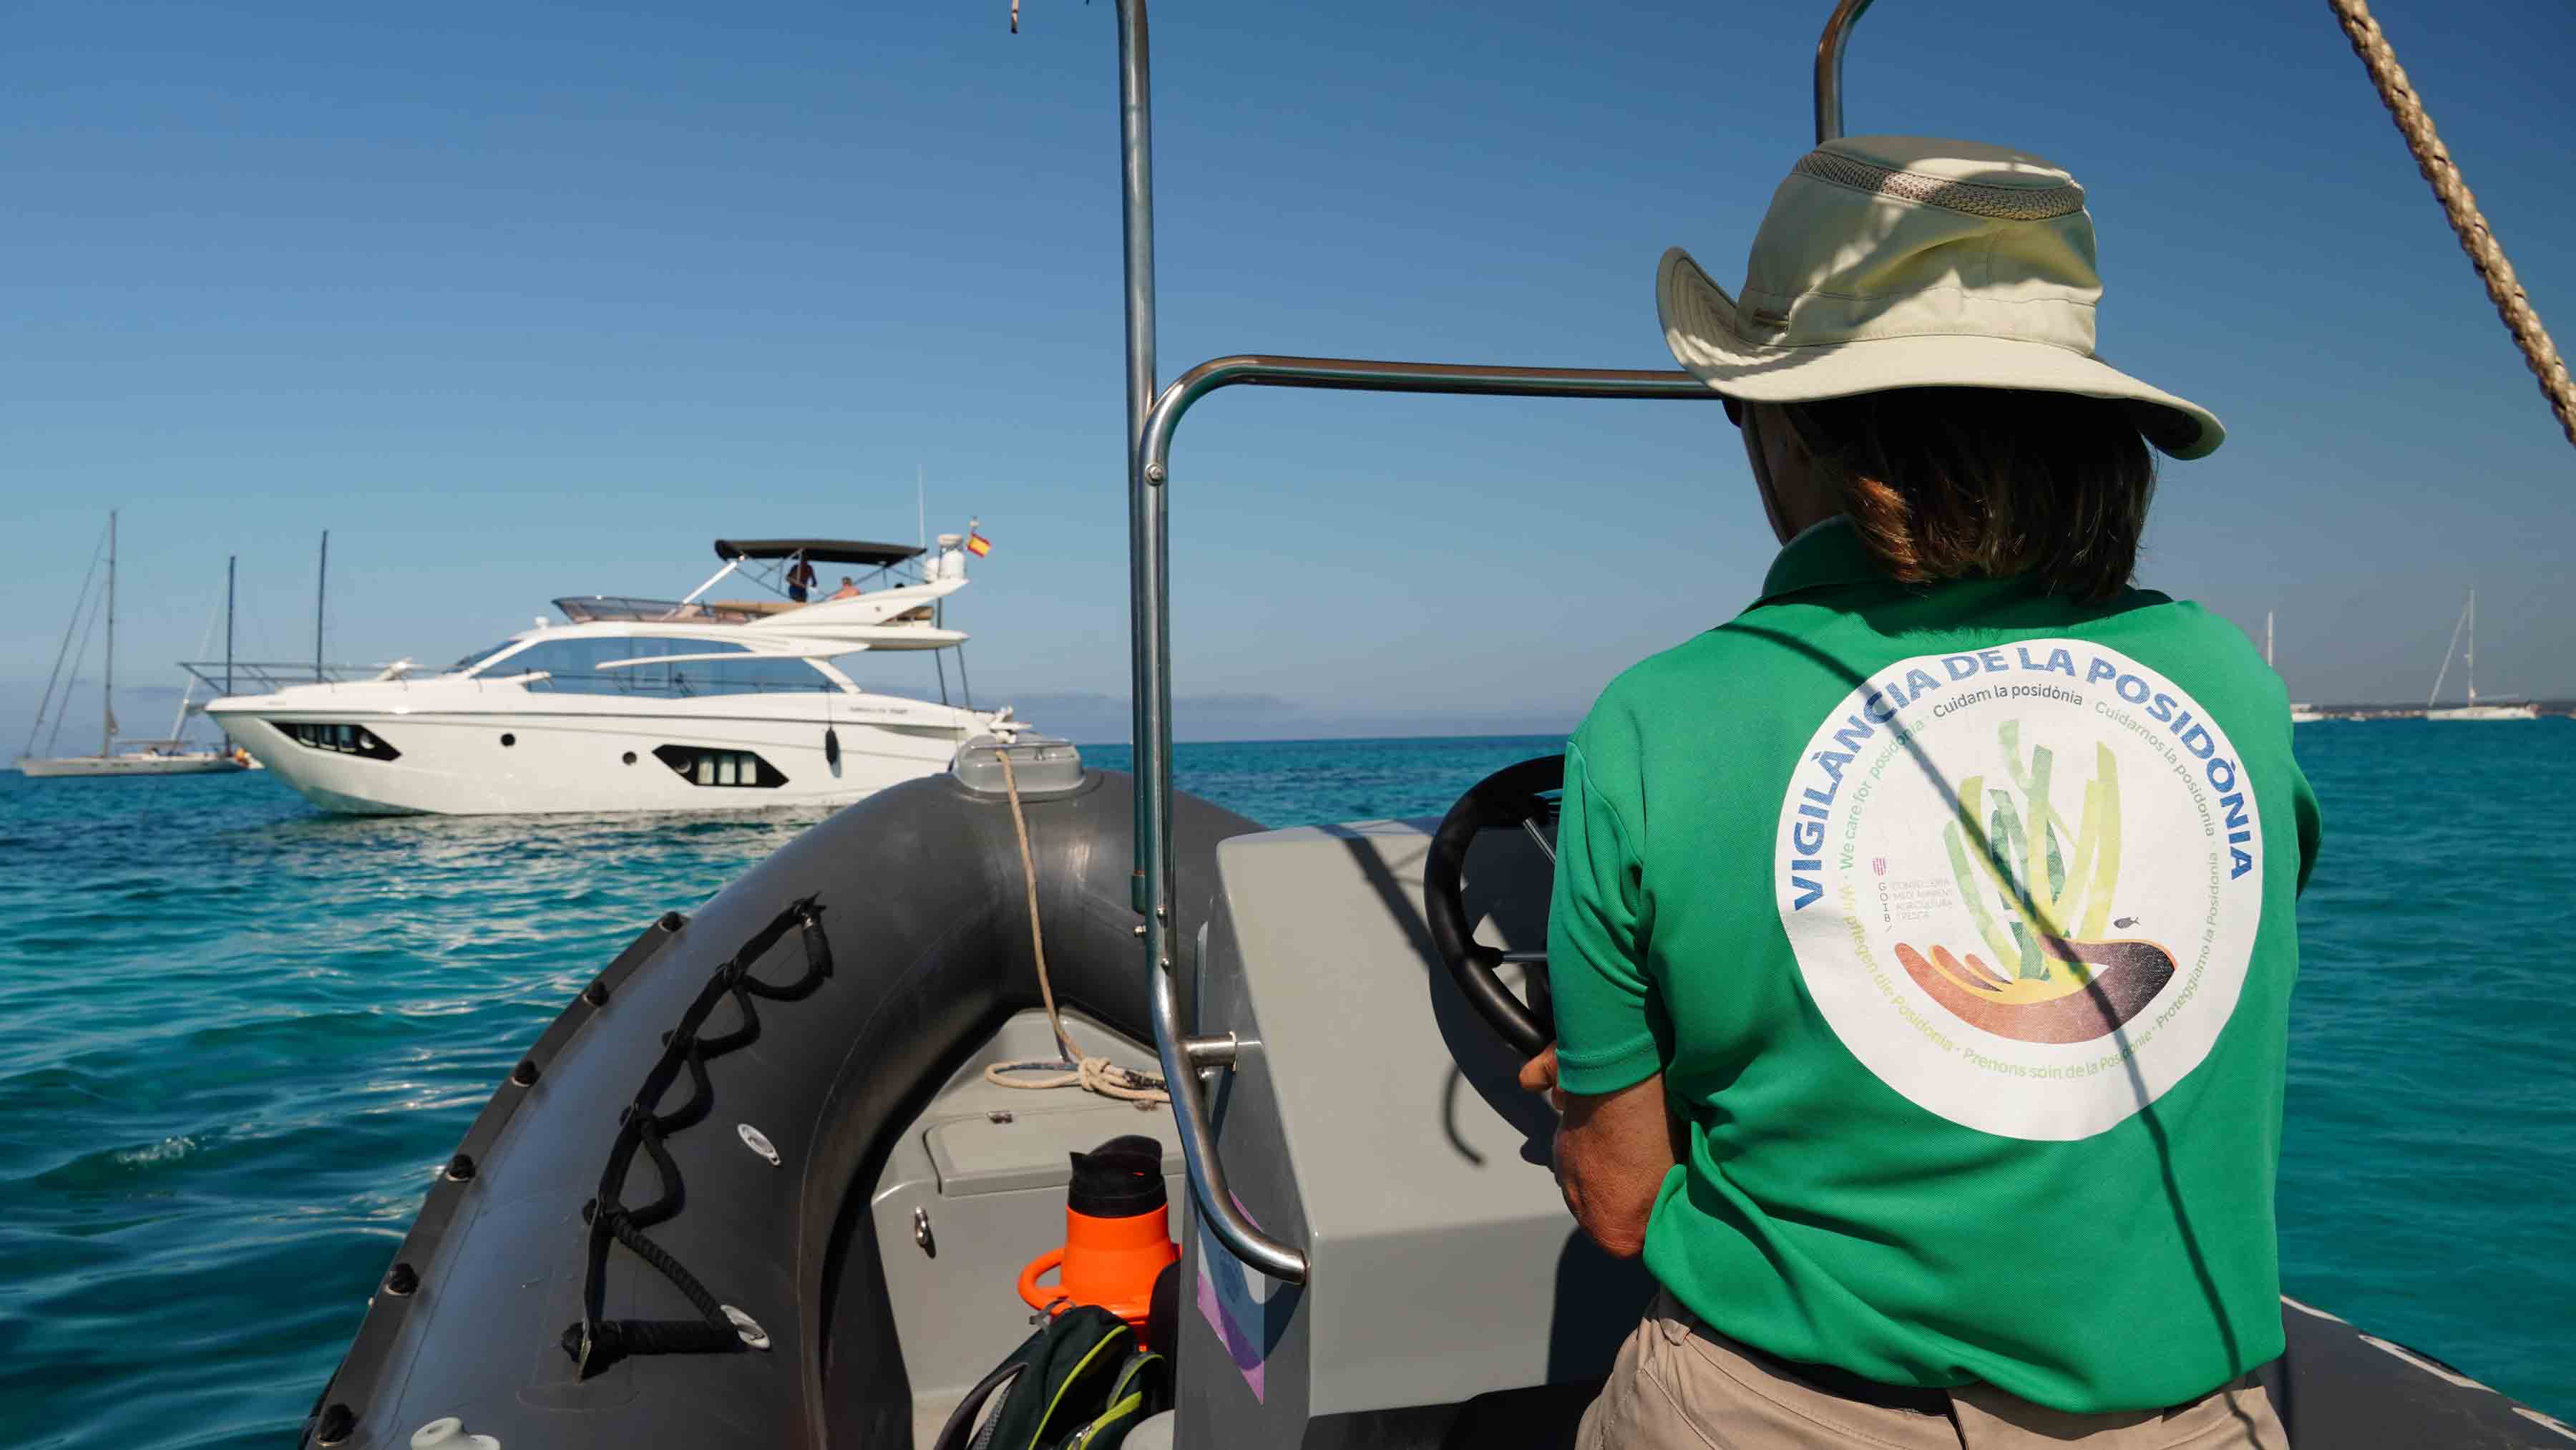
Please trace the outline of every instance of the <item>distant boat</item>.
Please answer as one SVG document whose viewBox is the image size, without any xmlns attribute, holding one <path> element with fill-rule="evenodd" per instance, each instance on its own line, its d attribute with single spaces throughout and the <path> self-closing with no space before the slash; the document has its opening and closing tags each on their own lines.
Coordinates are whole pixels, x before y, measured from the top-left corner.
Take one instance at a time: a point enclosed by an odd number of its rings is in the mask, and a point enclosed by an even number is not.
<svg viewBox="0 0 2576 1450">
<path fill-rule="evenodd" d="M 110 511 L 105 549 L 106 575 L 103 613 L 106 621 L 102 693 L 102 747 L 96 755 L 38 758 L 32 755 L 37 734 L 43 731 L 47 712 L 53 712 L 56 734 L 76 683 L 79 661 L 72 658 L 73 679 L 63 683 L 60 702 L 55 701 L 54 685 L 71 653 L 73 633 L 80 632 L 85 653 L 86 630 L 81 628 L 89 596 L 87 579 L 80 593 L 26 749 L 16 765 L 28 777 L 95 778 L 232 773 L 247 769 L 246 759 L 237 749 L 220 753 L 178 738 L 189 710 L 190 694 L 184 694 L 169 739 L 119 741 L 114 707 L 115 605 L 117 513 Z"/>
<path fill-rule="evenodd" d="M 830 539 L 715 541 L 722 567 L 683 600 L 571 595 L 554 601 L 566 622 L 526 629 L 441 671 L 417 671 L 405 660 L 366 680 L 335 679 L 317 662 L 312 680 L 280 681 L 269 665 L 241 666 L 253 689 L 212 700 L 206 712 L 277 777 L 326 809 L 351 814 L 470 814 L 753 809 L 783 804 L 842 803 L 940 772 L 968 738 L 1019 730 L 1009 714 L 947 704 L 944 652 L 955 655 L 964 690 L 963 633 L 942 623 L 944 599 L 968 585 L 967 558 L 987 542 L 971 529 L 937 536 L 939 554 L 919 564 L 926 547 Z M 865 593 L 853 582 L 825 599 L 708 599 L 709 590 L 755 563 L 783 572 L 801 562 L 864 566 L 881 582 Z M 942 684 L 938 703 L 865 689 L 832 662 L 861 652 L 929 654 Z M 188 665 L 203 680 L 212 666 Z"/>
<path fill-rule="evenodd" d="M 2289 705 L 2291 723 L 2315 723 L 2329 718 L 2310 704 L 2293 702 Z M 2274 612 L 2267 610 L 2264 649 L 2266 664 L 2278 674 L 2274 656 Z"/>
<path fill-rule="evenodd" d="M 235 773 L 251 768 L 234 755 L 202 749 L 168 749 L 156 743 L 127 742 L 138 748 L 108 755 L 21 760 L 19 769 L 29 777 L 121 777 Z"/>
<path fill-rule="evenodd" d="M 2537 720 L 2540 711 L 2535 703 L 2515 700 L 2480 702 L 2474 684 L 2475 596 L 2473 587 L 2469 592 L 2463 614 L 2458 622 L 2428 703 L 2425 718 L 2435 721 Z M 2467 697 L 2464 706 L 2435 707 L 2452 656 L 2456 652 L 2463 661 L 2467 676 Z"/>
</svg>

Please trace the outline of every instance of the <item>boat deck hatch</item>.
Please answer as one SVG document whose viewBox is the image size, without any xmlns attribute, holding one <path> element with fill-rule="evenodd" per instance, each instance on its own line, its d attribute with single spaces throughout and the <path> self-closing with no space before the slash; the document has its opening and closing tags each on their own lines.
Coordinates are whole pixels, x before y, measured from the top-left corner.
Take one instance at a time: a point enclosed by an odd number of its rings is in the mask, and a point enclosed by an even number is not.
<svg viewBox="0 0 2576 1450">
<path fill-rule="evenodd" d="M 1184 1164 L 1164 1112 L 1142 1113 L 1124 1103 L 1009 1111 L 1001 1121 L 991 1114 L 949 1119 L 930 1126 L 924 1136 L 942 1196 L 952 1198 L 1065 1186 L 1070 1180 L 1070 1154 L 1090 1151 L 1113 1137 L 1140 1133 L 1164 1141 L 1163 1170 L 1167 1177 L 1182 1173 Z"/>
</svg>

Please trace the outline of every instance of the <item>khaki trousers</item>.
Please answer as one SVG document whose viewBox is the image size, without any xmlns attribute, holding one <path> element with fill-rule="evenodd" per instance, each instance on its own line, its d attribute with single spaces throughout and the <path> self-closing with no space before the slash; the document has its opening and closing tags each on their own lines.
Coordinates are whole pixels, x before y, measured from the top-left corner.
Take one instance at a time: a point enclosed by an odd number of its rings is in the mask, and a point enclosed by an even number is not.
<svg viewBox="0 0 2576 1450">
<path fill-rule="evenodd" d="M 1582 1420 L 1577 1450 L 1820 1450 L 1853 1446 L 1895 1450 L 2048 1450 L 2078 1444 L 2094 1450 L 2288 1450 L 2288 1438 L 2263 1388 L 2249 1376 L 2184 1405 L 2161 1411 L 2079 1415 L 2044 1408 L 1980 1383 L 1924 1394 L 1926 1400 L 1948 1399 L 1946 1412 L 1869 1403 L 1831 1394 L 1767 1364 L 1708 1328 L 1666 1292 L 1659 1292 L 1640 1326 L 1621 1349 L 1605 1388 Z"/>
</svg>

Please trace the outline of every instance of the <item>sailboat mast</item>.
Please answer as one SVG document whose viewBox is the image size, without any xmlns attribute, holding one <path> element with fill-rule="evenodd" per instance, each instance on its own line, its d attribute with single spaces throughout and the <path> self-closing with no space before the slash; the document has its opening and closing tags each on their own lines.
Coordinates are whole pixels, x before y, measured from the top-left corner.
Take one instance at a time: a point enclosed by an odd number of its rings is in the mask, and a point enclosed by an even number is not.
<svg viewBox="0 0 2576 1450">
<path fill-rule="evenodd" d="M 328 531 L 324 530 L 321 536 L 319 563 L 317 567 L 316 642 L 315 650 L 316 682 L 324 681 L 324 627 L 327 592 Z"/>
<path fill-rule="evenodd" d="M 2469 618 L 2468 611 L 2464 609 L 2463 615 L 2455 620 L 2454 633 L 2446 644 L 2445 655 L 2432 690 L 2428 695 L 2427 706 L 2428 712 L 2437 703 L 2442 685 L 2446 681 L 2448 666 L 2457 655 L 2460 639 Z"/>
<path fill-rule="evenodd" d="M 112 755 L 117 722 L 113 711 L 113 670 L 115 647 L 115 602 L 117 559 L 117 511 L 111 510 L 109 526 L 108 566 L 106 584 L 106 628 L 103 688 L 102 757 Z"/>
<path fill-rule="evenodd" d="M 225 694 L 229 696 L 234 693 L 233 674 L 237 556 L 228 556 L 227 575 L 227 591 L 225 611 Z"/>
<path fill-rule="evenodd" d="M 79 639 L 81 655 L 85 655 L 87 633 L 83 621 L 88 615 L 89 587 L 96 579 L 104 538 L 93 550 L 93 555 L 75 598 L 74 611 L 69 619 L 25 746 L 20 753 L 22 759 L 33 756 L 36 738 L 44 732 L 48 715 L 52 718 L 56 736 L 68 710 L 70 698 L 76 689 L 78 663 L 73 651 L 75 636 Z M 71 679 L 64 680 L 63 669 L 67 660 L 73 661 Z M 55 693 L 58 683 L 62 689 L 62 700 L 57 702 Z"/>
<path fill-rule="evenodd" d="M 2467 704 L 2474 706 L 2477 699 L 2474 681 L 2475 633 L 2475 595 L 2473 587 L 2469 592 L 2466 609 L 2466 647 L 2463 656 L 2467 679 Z"/>
<path fill-rule="evenodd" d="M 183 690 L 182 697 L 168 732 L 168 738 L 174 748 L 183 737 L 188 714 L 192 706 L 194 687 L 202 678 L 193 668 L 189 668 L 189 678 Z M 215 612 L 211 611 L 194 653 L 195 657 L 202 658 L 211 642 L 216 622 Z"/>
</svg>

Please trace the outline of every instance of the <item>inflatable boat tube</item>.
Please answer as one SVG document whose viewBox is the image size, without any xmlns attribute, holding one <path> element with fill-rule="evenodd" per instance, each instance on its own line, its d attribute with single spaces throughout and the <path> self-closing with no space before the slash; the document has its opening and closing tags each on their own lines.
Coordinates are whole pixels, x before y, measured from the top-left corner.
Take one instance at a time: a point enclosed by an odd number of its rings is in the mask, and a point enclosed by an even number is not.
<svg viewBox="0 0 2576 1450">
<path fill-rule="evenodd" d="M 459 1450 L 485 1435 L 507 1447 L 907 1446 L 912 1407 L 866 1201 L 895 1134 L 1012 1014 L 1039 1005 L 1020 858 L 1007 800 L 938 776 L 882 792 L 806 831 L 688 917 L 669 913 L 632 942 L 526 1051 L 438 1178 L 306 1428 L 306 1444 L 394 1447 L 461 1419 Z M 1149 1042 L 1148 1009 L 1130 899 L 1133 791 L 1128 775 L 1086 771 L 1070 790 L 1023 791 L 1054 991 L 1063 1007 Z M 1172 817 L 1185 933 L 1196 932 L 1208 895 L 1215 841 L 1257 826 L 1205 803 L 1180 797 Z"/>
<path fill-rule="evenodd" d="M 1008 801 L 963 764 L 961 772 L 887 790 L 809 829 L 688 917 L 665 915 L 620 953 L 523 1055 L 439 1176 L 305 1427 L 304 1444 L 418 1450 L 900 1450 L 936 1426 L 941 1383 L 913 1384 L 924 1347 L 971 1317 L 923 1286 L 935 1271 L 951 1297 L 1004 1304 L 998 1346 L 1025 1332 L 1011 1284 L 1063 1202 L 979 1239 L 962 1209 L 930 1228 L 879 1185 L 923 1152 L 909 1128 L 982 1086 L 975 1069 L 1003 1033 L 1043 1044 L 1024 878 Z M 2261 1372 L 2298 1450 L 2362 1450 L 2391 1445 L 2569 1447 L 2576 1434 L 2440 1362 L 2286 1300 L 2287 1353 Z M 1125 774 L 1067 771 L 1021 779 L 1053 986 L 1062 1006 L 1136 1043 L 1151 1041 L 1131 897 L 1133 784 Z M 1403 1407 L 1330 1429 L 1393 1450 L 1564 1446 L 1593 1386 L 1573 1379 L 1443 1406 Z M 1182 942 L 1233 930 L 1217 899 L 1216 843 L 1258 827 L 1206 803 L 1177 796 L 1173 822 Z M 1348 1004 L 1424 980 L 1427 963 L 1408 957 L 1294 964 Z M 1235 1365 L 1184 1312 L 1178 1374 L 1235 1380 Z M 1216 1437 L 1221 1447 L 1313 1444 L 1317 1429 L 1256 1415 Z M 963 1117 L 975 1129 L 1012 1118 L 1002 1101 L 1056 1096 L 986 1090 Z M 1080 1107 L 1020 1113 L 1015 1133 L 1100 1118 Z M 1423 1262 L 1423 1274 L 1490 1274 L 1494 1266 L 1465 1256 Z M 1311 903 L 1318 913 L 1394 908 L 1375 895 Z M 1109 1133 L 1170 1124 L 1117 1107 Z M 1490 832 L 1480 850 L 1533 850 L 1517 832 Z M 913 1286 L 895 1303 L 884 1254 L 901 1245 L 895 1280 Z"/>
</svg>

